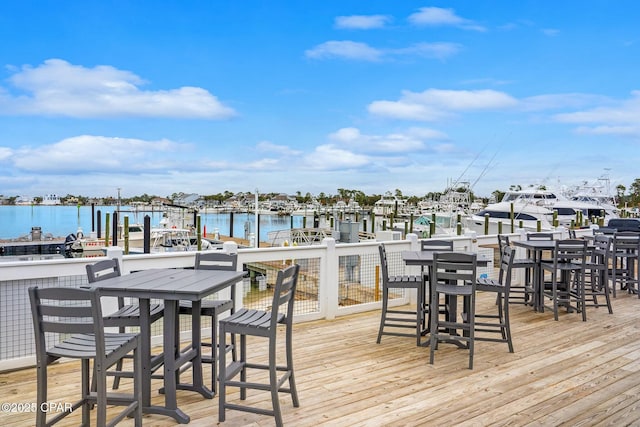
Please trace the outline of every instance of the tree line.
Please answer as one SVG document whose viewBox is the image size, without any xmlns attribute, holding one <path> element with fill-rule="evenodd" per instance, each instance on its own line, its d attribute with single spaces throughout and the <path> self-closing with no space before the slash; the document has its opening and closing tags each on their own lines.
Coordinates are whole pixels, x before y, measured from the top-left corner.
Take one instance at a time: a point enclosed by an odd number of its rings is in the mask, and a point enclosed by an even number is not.
<svg viewBox="0 0 640 427">
<path fill-rule="evenodd" d="M 316 201 L 325 206 L 331 205 L 341 201 L 347 202 L 352 199 L 361 206 L 371 206 L 384 195 L 378 194 L 369 195 L 360 190 L 354 189 L 338 188 L 336 194 L 330 194 L 322 192 L 316 195 L 306 192 L 297 191 L 294 196 L 298 203 L 310 203 Z M 632 208 L 640 206 L 640 178 L 636 178 L 628 187 L 619 184 L 616 188 L 616 197 L 618 206 Z M 171 202 L 178 200 L 183 193 L 175 193 L 166 197 L 146 194 L 130 197 L 124 197 L 119 200 L 115 197 L 109 196 L 98 199 L 100 203 L 106 205 L 115 205 L 119 202 L 124 205 L 129 205 L 133 203 L 143 203 L 148 204 L 157 199 L 165 199 Z M 247 197 L 255 197 L 250 193 L 236 193 L 226 190 L 224 192 L 200 196 L 206 204 L 221 204 L 234 196 L 243 195 Z M 392 195 L 404 199 L 410 204 L 415 204 L 424 199 L 438 201 L 444 192 L 429 192 L 422 196 L 404 196 L 401 189 L 395 189 L 394 192 L 389 192 L 385 195 Z M 85 196 L 69 194 L 60 198 L 62 204 L 73 205 L 87 205 L 95 203 L 97 199 Z M 271 200 L 282 193 L 259 193 L 259 201 Z M 0 195 L 6 205 L 14 205 L 18 197 L 14 196 L 7 197 Z M 492 194 L 492 199 L 500 201 L 505 192 L 496 189 Z M 489 198 L 477 198 L 471 191 L 470 201 L 479 200 L 487 204 Z M 43 197 L 33 197 L 34 204 L 42 203 Z M 469 189 L 461 187 L 452 189 L 461 192 Z M 522 188 L 518 185 L 510 185 L 511 190 Z"/>
</svg>

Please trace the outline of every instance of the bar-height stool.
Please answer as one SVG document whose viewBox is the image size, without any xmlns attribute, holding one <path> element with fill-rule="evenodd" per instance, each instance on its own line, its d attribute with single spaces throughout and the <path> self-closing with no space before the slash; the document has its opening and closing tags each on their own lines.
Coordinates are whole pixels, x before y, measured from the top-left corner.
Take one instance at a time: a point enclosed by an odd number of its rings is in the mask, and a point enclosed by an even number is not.
<svg viewBox="0 0 640 427">
<path fill-rule="evenodd" d="M 424 294 L 425 290 L 423 275 L 390 275 L 388 261 L 386 251 L 384 244 L 379 244 L 379 248 L 382 282 L 382 305 L 380 325 L 376 342 L 380 344 L 382 335 L 416 337 L 417 345 L 421 345 L 421 339 L 424 327 L 425 305 L 425 298 Z M 390 295 L 390 290 L 400 290 L 415 289 L 417 293 L 416 311 L 410 310 L 390 309 L 388 305 Z M 406 329 L 408 328 L 415 329 L 415 333 L 401 332 L 397 329 Z"/>
<path fill-rule="evenodd" d="M 617 232 L 613 235 L 612 244 L 611 257 L 612 273 L 611 278 L 613 285 L 613 296 L 616 297 L 616 285 L 620 284 L 620 290 L 626 290 L 630 293 L 636 293 L 640 299 L 638 274 L 636 270 L 640 251 L 640 234 L 633 232 Z"/>
<path fill-rule="evenodd" d="M 114 425 L 128 417 L 133 417 L 136 426 L 142 426 L 142 402 L 141 389 L 142 377 L 141 354 L 139 348 L 139 335 L 135 333 L 106 333 L 99 292 L 95 289 L 61 288 L 43 288 L 31 287 L 29 293 L 36 343 L 37 383 L 36 427 L 52 426 L 80 407 L 82 412 L 82 425 L 90 426 L 90 408 L 97 406 L 96 417 L 98 426 Z M 48 419 L 46 408 L 49 401 L 47 366 L 60 358 L 81 359 L 81 380 L 80 388 L 81 399 L 71 404 L 69 410 L 62 411 Z M 132 354 L 133 360 L 133 394 L 107 393 L 107 370 L 128 354 Z M 108 405 L 126 406 L 116 417 L 107 424 L 106 418 Z M 90 361 L 93 361 L 94 380 L 96 384 L 94 391 L 90 385 Z"/>
<path fill-rule="evenodd" d="M 224 299 L 220 300 L 210 299 L 202 299 L 201 304 L 200 315 L 210 317 L 211 325 L 211 342 L 202 342 L 202 346 L 211 348 L 211 356 L 202 355 L 202 363 L 206 363 L 211 364 L 212 370 L 212 390 L 215 394 L 217 386 L 217 349 L 219 345 L 223 345 L 218 341 L 217 332 L 219 315 L 225 312 L 234 313 L 234 303 L 232 299 Z M 209 252 L 197 252 L 194 269 L 220 270 L 237 271 L 237 254 L 231 254 L 211 251 Z M 188 315 L 192 315 L 193 313 L 191 301 L 179 301 L 179 314 Z M 235 362 L 237 356 L 235 348 L 235 338 L 232 334 L 230 344 L 224 343 L 225 352 L 232 351 L 232 358 Z M 231 294 L 233 295 L 235 291 L 235 285 L 231 285 Z M 181 370 L 181 372 L 189 368 L 189 365 L 185 365 Z"/>
<path fill-rule="evenodd" d="M 453 251 L 453 240 L 423 239 L 421 242 L 421 251 L 438 252 L 449 252 Z M 427 326 L 426 331 L 428 331 L 430 326 L 429 318 L 432 307 L 431 307 L 428 298 L 423 305 L 423 325 L 426 320 Z M 421 266 L 423 278 L 425 285 L 424 287 L 425 291 L 425 299 L 430 295 L 426 290 L 430 281 L 427 268 L 426 272 L 424 266 Z M 438 304 L 438 313 L 446 315 L 448 312 L 448 307 L 446 303 Z"/>
<path fill-rule="evenodd" d="M 551 299 L 553 304 L 552 308 L 554 312 L 554 319 L 558 321 L 559 306 L 565 306 L 568 312 L 574 309 L 582 314 L 582 320 L 586 322 L 585 297 L 584 288 L 585 284 L 587 241 L 578 239 L 556 240 L 552 261 L 543 261 L 541 265 L 542 271 L 548 271 L 551 275 L 550 287 L 543 290 L 544 297 Z"/>
<path fill-rule="evenodd" d="M 610 296 L 609 271 L 611 237 L 604 235 L 596 235 L 594 238 L 593 247 L 588 249 L 588 256 L 585 265 L 587 274 L 585 276 L 587 281 L 584 288 L 585 296 L 585 302 L 588 306 L 599 307 L 607 307 L 610 314 L 613 314 Z M 600 301 L 597 300 L 600 296 Z"/>
<path fill-rule="evenodd" d="M 433 313 L 430 317 L 431 322 L 430 333 L 430 364 L 434 363 L 435 352 L 439 342 L 446 342 L 461 345 L 469 350 L 469 369 L 473 369 L 473 363 L 475 332 L 475 300 L 477 264 L 477 254 L 454 252 L 440 252 L 434 254 L 433 266 L 430 279 L 430 300 L 433 305 L 439 301 L 441 294 L 450 300 L 450 310 L 444 315 Z M 463 298 L 464 311 L 461 320 L 458 320 L 456 305 L 458 296 Z M 457 332 L 462 330 L 462 335 Z"/>
<path fill-rule="evenodd" d="M 476 290 L 496 294 L 497 314 L 480 313 L 476 312 L 475 330 L 476 334 L 475 339 L 478 341 L 498 342 L 507 343 L 510 353 L 514 352 L 511 334 L 509 311 L 509 307 L 512 276 L 512 270 L 514 263 L 515 250 L 507 245 L 501 249 L 499 276 L 497 280 L 489 278 L 477 278 Z M 497 334 L 501 337 L 489 336 L 484 334 Z"/>
<path fill-rule="evenodd" d="M 299 403 L 294 375 L 292 335 L 293 311 L 299 271 L 299 265 L 295 264 L 278 272 L 270 311 L 266 311 L 242 308 L 219 322 L 221 340 L 225 340 L 226 334 L 240 335 L 240 359 L 226 366 L 226 351 L 223 345 L 219 347 L 220 378 L 219 399 L 219 422 L 225 421 L 225 410 L 229 409 L 274 416 L 277 427 L 283 425 L 279 401 L 279 391 L 291 394 L 294 407 L 299 407 Z M 272 410 L 250 406 L 235 404 L 227 402 L 227 386 L 240 387 L 240 400 L 246 400 L 247 388 L 271 392 Z M 247 360 L 247 336 L 268 338 L 268 364 L 253 363 Z M 276 335 L 279 324 L 285 324 L 285 364 L 277 364 L 277 339 Z M 247 381 L 247 370 L 268 370 L 269 384 L 251 382 Z M 241 375 L 239 380 L 233 380 L 237 375 Z M 278 372 L 283 373 L 278 378 Z"/>
</svg>

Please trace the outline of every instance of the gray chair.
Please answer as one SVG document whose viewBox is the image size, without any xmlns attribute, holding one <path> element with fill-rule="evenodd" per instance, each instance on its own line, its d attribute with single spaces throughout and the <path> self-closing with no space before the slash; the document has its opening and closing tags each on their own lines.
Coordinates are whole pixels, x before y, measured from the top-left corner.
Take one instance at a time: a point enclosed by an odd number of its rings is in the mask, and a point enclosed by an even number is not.
<svg viewBox="0 0 640 427">
<path fill-rule="evenodd" d="M 542 271 L 551 273 L 551 283 L 545 283 L 544 297 L 551 300 L 553 304 L 552 308 L 554 313 L 554 319 L 558 320 L 559 307 L 563 306 L 569 311 L 575 310 L 582 313 L 582 320 L 586 322 L 585 297 L 584 289 L 585 282 L 587 247 L 587 241 L 578 239 L 556 240 L 552 261 L 543 261 L 541 265 Z"/>
<path fill-rule="evenodd" d="M 413 337 L 416 338 L 417 345 L 421 345 L 421 339 L 424 329 L 425 303 L 423 275 L 391 275 L 389 272 L 389 265 L 384 244 L 380 244 L 379 248 L 382 282 L 382 306 L 379 330 L 376 342 L 380 344 L 382 335 Z M 417 292 L 417 300 L 416 309 L 412 310 L 389 308 L 390 291 L 397 290 L 406 290 L 414 288 Z M 414 329 L 415 333 L 401 332 L 404 329 Z"/>
<path fill-rule="evenodd" d="M 477 265 L 477 254 L 454 252 L 442 252 L 434 254 L 434 258 L 430 281 L 430 304 L 437 304 L 443 295 L 449 306 L 449 310 L 444 316 L 440 313 L 431 315 L 430 340 L 430 364 L 434 363 L 435 352 L 439 342 L 452 343 L 469 350 L 469 369 L 473 369 L 473 363 L 475 332 L 475 300 Z M 459 320 L 457 313 L 457 297 L 463 297 L 464 312 Z"/>
<path fill-rule="evenodd" d="M 90 411 L 94 404 L 97 408 L 96 418 L 98 426 L 114 425 L 128 417 L 134 417 L 136 426 L 142 426 L 141 390 L 142 372 L 139 345 L 139 335 L 134 333 L 106 333 L 98 291 L 94 289 L 60 288 L 41 289 L 36 287 L 30 287 L 29 293 L 36 343 L 37 383 L 36 427 L 51 426 L 79 408 L 82 412 L 82 425 L 90 425 Z M 47 388 L 48 383 L 47 366 L 60 358 L 81 359 L 81 399 L 71 404 L 70 411 L 63 411 L 50 418 L 43 409 L 50 400 Z M 132 376 L 134 381 L 133 394 L 107 393 L 107 369 L 132 352 L 134 361 Z M 127 406 L 108 424 L 106 423 L 107 405 Z M 97 385 L 95 394 L 90 388 L 90 368 L 91 360 Z"/>
<path fill-rule="evenodd" d="M 218 324 L 218 319 L 221 314 L 228 311 L 233 313 L 234 309 L 234 304 L 232 299 L 215 300 L 211 299 L 202 299 L 201 304 L 200 315 L 210 317 L 211 325 L 211 342 L 203 342 L 201 346 L 211 348 L 211 356 L 203 355 L 202 362 L 211 364 L 212 370 L 212 390 L 215 394 L 217 387 L 217 350 L 219 343 L 217 338 Z M 236 271 L 237 267 L 237 254 L 230 254 L 214 251 L 196 253 L 195 269 Z M 192 315 L 192 305 L 191 301 L 179 301 L 179 314 Z M 232 335 L 232 341 L 228 346 L 225 342 L 225 350 L 228 352 L 232 350 L 233 360 L 236 360 L 235 339 Z M 231 295 L 235 294 L 235 285 L 231 285 Z M 185 365 L 181 372 L 189 368 L 189 365 Z"/>
<path fill-rule="evenodd" d="M 626 290 L 630 293 L 636 293 L 640 299 L 638 275 L 636 271 L 640 252 L 640 233 L 625 231 L 627 232 L 617 232 L 613 235 L 611 255 L 611 260 L 612 270 L 611 279 L 613 283 L 613 296 L 616 297 L 616 285 L 620 284 L 620 290 Z"/>
<path fill-rule="evenodd" d="M 529 305 L 533 304 L 533 294 L 535 291 L 535 286 L 533 282 L 533 270 L 536 266 L 536 261 L 532 258 L 514 258 L 512 265 L 512 269 L 524 269 L 524 279 L 522 285 L 515 285 L 511 284 L 510 297 L 510 303 Z M 503 248 L 511 245 L 509 237 L 505 235 L 498 235 L 499 254 L 502 256 Z"/>
<path fill-rule="evenodd" d="M 585 264 L 586 272 L 585 279 L 586 281 L 584 289 L 586 306 L 599 307 L 607 307 L 610 314 L 613 314 L 610 296 L 611 291 L 609 284 L 609 272 L 611 237 L 604 235 L 595 235 L 592 247 L 588 247 L 588 253 L 587 260 Z"/>
<path fill-rule="evenodd" d="M 496 293 L 497 314 L 478 313 L 476 310 L 475 330 L 476 334 L 475 337 L 476 341 L 504 342 L 508 344 L 509 352 L 514 353 L 511 335 L 509 312 L 509 308 L 512 277 L 512 270 L 514 263 L 515 250 L 507 245 L 502 247 L 500 258 L 500 264 L 499 275 L 497 280 L 489 278 L 478 278 L 476 284 L 476 291 Z M 489 336 L 484 334 L 497 334 L 501 337 Z"/>
<path fill-rule="evenodd" d="M 240 335 L 240 359 L 226 366 L 226 351 L 223 346 L 219 348 L 219 382 L 219 422 L 225 421 L 225 410 L 229 409 L 274 416 L 277 427 L 283 425 L 279 401 L 279 391 L 291 394 L 294 407 L 299 407 L 299 403 L 294 376 L 293 360 L 292 331 L 293 311 L 299 271 L 299 265 L 295 264 L 278 272 L 270 311 L 243 308 L 219 322 L 220 328 L 219 339 L 224 340 L 227 334 Z M 247 389 L 271 391 L 272 410 L 230 403 L 226 399 L 228 386 L 240 387 L 240 400 L 246 400 Z M 268 338 L 268 364 L 252 363 L 248 361 L 246 345 L 248 336 Z M 278 364 L 277 355 L 277 330 L 279 324 L 285 324 L 285 364 Z M 269 374 L 269 384 L 247 381 L 247 373 L 249 369 L 267 370 Z M 233 380 L 239 374 L 241 379 Z"/>
<path fill-rule="evenodd" d="M 125 333 L 127 327 L 140 327 L 140 308 L 138 304 L 126 304 L 124 298 L 118 296 L 118 310 L 104 316 L 104 321 L 105 327 L 117 327 L 120 333 Z M 105 259 L 92 264 L 86 265 L 87 278 L 89 283 L 93 283 L 110 278 L 120 276 L 121 272 L 118 259 L 114 258 L 112 259 Z M 113 389 L 119 389 L 120 377 L 131 377 L 130 373 L 122 370 L 123 361 L 119 361 L 117 365 L 115 371 L 109 371 L 108 375 L 114 376 Z M 150 319 L 151 323 L 155 322 L 164 316 L 164 308 L 162 304 L 154 303 L 150 305 Z M 160 358 L 157 358 L 158 362 L 152 367 L 155 371 L 160 365 Z"/>
</svg>

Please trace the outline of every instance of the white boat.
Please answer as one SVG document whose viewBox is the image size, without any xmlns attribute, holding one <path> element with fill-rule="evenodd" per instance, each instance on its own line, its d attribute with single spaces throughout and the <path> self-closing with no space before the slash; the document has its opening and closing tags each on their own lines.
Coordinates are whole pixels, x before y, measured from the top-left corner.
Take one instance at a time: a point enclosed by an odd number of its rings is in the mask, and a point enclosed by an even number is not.
<svg viewBox="0 0 640 427">
<path fill-rule="evenodd" d="M 502 202 L 514 202 L 520 204 L 532 204 L 544 207 L 552 210 L 552 216 L 547 220 L 553 223 L 553 212 L 555 212 L 555 217 L 559 225 L 568 227 L 572 224 L 578 224 L 579 219 L 586 220 L 601 217 L 603 212 L 605 212 L 605 207 L 596 202 L 588 203 L 584 199 L 576 198 L 568 198 L 563 194 L 540 188 L 526 189 L 525 190 L 509 191 L 505 193 Z"/>
<path fill-rule="evenodd" d="M 153 228 L 150 233 L 150 248 L 151 252 L 164 252 L 187 251 L 197 251 L 198 247 L 197 236 L 194 236 L 189 229 L 171 228 Z M 201 250 L 208 250 L 221 249 L 222 245 L 217 246 L 205 238 L 201 238 Z"/>
<path fill-rule="evenodd" d="M 81 227 L 76 232 L 68 235 L 65 240 L 65 248 L 67 252 L 72 252 L 93 253 L 102 252 L 106 247 L 105 239 L 98 239 L 92 232 L 89 237 L 85 237 Z"/>
<path fill-rule="evenodd" d="M 392 195 L 389 191 L 378 200 L 374 204 L 372 212 L 377 216 L 387 216 L 394 213 L 400 214 L 404 213 L 407 204 L 407 200 L 408 199 Z"/>
<path fill-rule="evenodd" d="M 609 219 L 620 217 L 620 211 L 617 206 L 617 202 L 616 197 L 610 192 L 610 181 L 608 176 L 604 175 L 594 182 L 590 183 L 586 181 L 581 185 L 575 187 L 567 191 L 567 196 L 569 199 L 583 203 L 587 206 L 588 218 L 602 216 L 603 212 L 605 216 L 605 225 Z"/>
<path fill-rule="evenodd" d="M 498 234 L 500 230 L 499 222 L 501 223 L 502 232 L 507 233 L 511 232 L 511 213 L 513 208 L 514 224 L 514 229 L 523 228 L 529 231 L 538 231 L 538 223 L 541 230 L 551 230 L 553 227 L 550 218 L 553 218 L 553 211 L 546 207 L 531 203 L 519 202 L 502 202 L 491 204 L 478 212 L 471 215 L 470 219 L 467 223 L 468 227 L 480 234 L 485 234 L 485 216 L 488 216 L 488 234 Z"/>
</svg>

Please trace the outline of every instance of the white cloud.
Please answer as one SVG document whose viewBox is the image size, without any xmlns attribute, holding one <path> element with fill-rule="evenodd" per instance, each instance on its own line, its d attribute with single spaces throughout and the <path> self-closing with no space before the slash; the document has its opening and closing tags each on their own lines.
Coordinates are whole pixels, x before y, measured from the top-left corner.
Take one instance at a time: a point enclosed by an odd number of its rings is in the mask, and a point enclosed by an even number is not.
<svg viewBox="0 0 640 427">
<path fill-rule="evenodd" d="M 375 61 L 379 61 L 383 55 L 382 51 L 371 47 L 364 43 L 349 41 L 328 41 L 306 51 L 305 55 L 310 58 L 317 59 L 336 58 L 340 58 L 356 60 Z"/>
<path fill-rule="evenodd" d="M 558 29 L 546 28 L 547 29 L 542 29 L 541 32 L 545 35 L 551 37 L 557 36 L 560 32 Z"/>
<path fill-rule="evenodd" d="M 516 106 L 518 101 L 506 93 L 493 90 L 451 90 L 429 89 L 419 93 L 409 92 L 405 92 L 403 98 L 411 102 L 417 102 L 452 111 L 484 110 L 499 109 Z"/>
<path fill-rule="evenodd" d="M 297 150 L 293 150 L 293 149 L 287 146 L 274 144 L 268 141 L 261 141 L 256 145 L 256 149 L 262 152 L 266 152 L 280 154 L 284 156 L 293 156 L 301 154 L 301 151 Z"/>
<path fill-rule="evenodd" d="M 386 23 L 390 22 L 391 18 L 389 16 L 381 15 L 353 15 L 349 16 L 339 16 L 335 18 L 335 27 L 341 29 L 371 29 L 384 27 Z"/>
<path fill-rule="evenodd" d="M 339 148 L 332 144 L 319 145 L 312 153 L 305 157 L 305 164 L 307 168 L 315 170 L 330 170 L 353 169 L 361 168 L 370 165 L 370 160 L 366 155 L 357 154 L 347 150 Z"/>
<path fill-rule="evenodd" d="M 442 42 L 430 43 L 425 42 L 421 43 L 418 43 L 405 48 L 391 50 L 387 51 L 392 54 L 401 55 L 420 56 L 430 58 L 445 59 L 458 53 L 461 49 L 461 45 L 454 43 Z"/>
<path fill-rule="evenodd" d="M 0 161 L 6 160 L 11 158 L 13 154 L 13 150 L 7 147 L 0 147 Z"/>
<path fill-rule="evenodd" d="M 329 135 L 329 139 L 342 146 L 349 149 L 364 153 L 406 153 L 408 154 L 426 150 L 425 139 L 443 135 L 439 132 L 423 128 L 414 128 L 408 132 L 400 133 L 393 133 L 385 135 L 372 135 L 362 134 L 359 129 L 350 127 L 351 128 L 343 128 Z"/>
<path fill-rule="evenodd" d="M 404 90 L 402 96 L 398 101 L 390 101 L 384 100 L 372 102 L 368 107 L 370 113 L 386 117 L 409 120 L 431 121 L 440 120 L 448 116 L 453 112 L 489 110 L 498 110 L 515 107 L 519 104 L 516 99 L 505 93 L 492 90 L 478 90 L 472 91 L 429 89 L 419 93 Z"/>
<path fill-rule="evenodd" d="M 465 30 L 482 31 L 486 31 L 486 29 L 470 20 L 458 16 L 453 9 L 447 9 L 435 7 L 421 7 L 419 11 L 409 16 L 408 20 L 411 24 L 421 26 L 454 26 Z"/>
<path fill-rule="evenodd" d="M 585 127 L 583 126 L 576 129 L 576 133 L 580 134 L 591 135 L 605 135 L 628 136 L 636 137 L 640 136 L 640 126 L 603 126 Z"/>
<path fill-rule="evenodd" d="M 135 74 L 108 66 L 98 66 L 91 68 L 71 64 L 61 59 L 50 59 L 36 67 L 24 66 L 13 74 L 8 80 L 17 91 L 18 95 L 11 95 L 9 89 L 4 88 L 0 93 L 0 114 L 45 115 L 85 118 L 92 117 L 158 117 L 212 119 L 224 119 L 236 115 L 233 109 L 224 105 L 213 95 L 205 89 L 187 86 L 169 90 L 145 91 L 140 88 L 146 82 Z"/>
<path fill-rule="evenodd" d="M 605 97 L 596 95 L 579 93 L 564 93 L 560 94 L 553 94 L 539 95 L 523 98 L 521 101 L 521 109 L 524 111 L 534 111 L 573 108 L 581 108 L 592 105 L 610 103 L 609 99 Z"/>
<path fill-rule="evenodd" d="M 278 159 L 270 158 L 264 158 L 256 161 L 251 162 L 246 165 L 249 170 L 282 170 L 282 161 Z"/>
<path fill-rule="evenodd" d="M 617 102 L 618 103 L 609 102 L 610 105 L 586 110 L 568 113 L 558 114 L 554 117 L 557 121 L 567 123 L 587 123 L 611 125 L 614 124 L 636 126 L 640 119 L 640 91 L 632 91 L 629 99 Z"/>
<path fill-rule="evenodd" d="M 183 150 L 185 146 L 167 140 L 151 141 L 129 138 L 121 138 L 87 135 L 83 135 L 75 137 L 68 138 L 54 144 L 41 146 L 34 148 L 25 147 L 15 151 L 10 159 L 18 169 L 46 174 L 51 173 L 59 173 L 72 174 L 89 172 L 104 173 L 112 173 L 116 172 L 135 173 L 148 170 L 166 170 L 177 166 L 172 160 L 172 156 L 167 156 L 162 160 L 158 160 L 158 154 Z"/>
<path fill-rule="evenodd" d="M 360 60 L 374 62 L 380 61 L 388 57 L 401 56 L 417 56 L 429 58 L 445 59 L 458 53 L 461 49 L 461 45 L 454 43 L 441 42 L 429 43 L 425 42 L 415 44 L 405 48 L 387 49 L 375 48 L 370 46 L 365 43 L 350 41 L 328 41 L 306 51 L 305 54 L 308 58 L 317 59 L 322 59 L 341 58 L 353 60 Z"/>
</svg>

